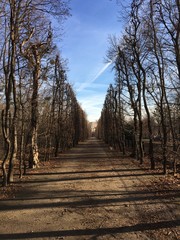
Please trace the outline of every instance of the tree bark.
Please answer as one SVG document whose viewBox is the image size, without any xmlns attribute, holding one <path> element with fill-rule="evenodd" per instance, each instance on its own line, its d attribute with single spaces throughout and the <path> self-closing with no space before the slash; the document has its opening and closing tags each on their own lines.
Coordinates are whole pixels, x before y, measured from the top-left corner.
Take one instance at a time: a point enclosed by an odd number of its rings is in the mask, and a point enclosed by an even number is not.
<svg viewBox="0 0 180 240">
<path fill-rule="evenodd" d="M 29 167 L 32 168 L 36 168 L 38 167 L 39 159 L 39 155 L 37 138 L 38 124 L 38 89 L 40 74 L 40 56 L 38 52 L 38 47 L 37 45 L 33 45 L 32 47 L 32 51 L 34 58 L 34 63 L 35 61 L 33 72 L 33 90 L 31 102 L 31 147 L 29 163 Z"/>
</svg>

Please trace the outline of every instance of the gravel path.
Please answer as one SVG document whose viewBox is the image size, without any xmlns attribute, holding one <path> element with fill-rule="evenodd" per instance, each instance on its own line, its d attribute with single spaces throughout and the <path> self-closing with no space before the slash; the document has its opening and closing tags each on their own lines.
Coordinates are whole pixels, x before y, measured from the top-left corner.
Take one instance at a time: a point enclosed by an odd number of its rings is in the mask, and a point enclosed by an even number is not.
<svg viewBox="0 0 180 240">
<path fill-rule="evenodd" d="M 159 181 L 162 176 L 151 172 L 141 168 L 135 163 L 131 159 L 115 156 L 114 152 L 110 151 L 107 146 L 94 138 L 88 139 L 88 141 L 81 143 L 75 148 L 61 155 L 57 159 L 53 159 L 50 163 L 44 163 L 40 169 L 31 171 L 23 178 L 21 182 L 17 181 L 17 185 L 22 185 L 22 189 L 16 195 L 13 199 L 0 200 L 0 239 L 54 239 L 77 240 L 109 240 L 113 239 L 137 240 L 166 240 L 178 239 L 178 231 L 180 230 L 179 207 L 179 190 L 151 188 L 150 183 Z"/>
</svg>

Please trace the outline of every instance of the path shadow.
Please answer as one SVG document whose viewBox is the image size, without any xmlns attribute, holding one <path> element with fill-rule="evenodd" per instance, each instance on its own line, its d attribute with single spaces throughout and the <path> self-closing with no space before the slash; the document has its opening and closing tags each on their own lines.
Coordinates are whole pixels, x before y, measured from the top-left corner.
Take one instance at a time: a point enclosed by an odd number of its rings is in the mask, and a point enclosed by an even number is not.
<svg viewBox="0 0 180 240">
<path fill-rule="evenodd" d="M 136 195 L 136 193 L 129 194 L 129 192 L 123 195 L 121 194 L 113 194 L 111 195 L 105 194 L 101 196 L 98 194 L 97 196 L 93 195 L 87 194 L 83 197 L 82 195 L 77 193 L 74 199 L 73 195 L 69 201 L 68 197 L 64 197 L 65 201 L 61 197 L 63 193 L 60 191 L 58 195 L 57 191 L 55 195 L 60 197 L 48 197 L 43 196 L 43 198 L 36 197 L 28 199 L 18 199 L 14 199 L 14 201 L 9 200 L 1 201 L 0 210 L 1 211 L 21 210 L 30 209 L 55 208 L 63 207 L 76 208 L 91 208 L 109 206 L 119 205 L 126 204 L 131 204 L 136 205 L 141 204 L 146 201 L 152 204 L 154 203 L 157 204 L 157 200 L 159 202 L 171 200 L 171 205 L 175 200 L 175 199 L 179 197 L 179 191 L 175 193 L 173 192 L 163 193 L 163 195 L 155 195 L 151 192 L 145 195 L 145 191 L 139 191 Z M 45 201 L 37 201 L 42 199 Z M 23 202 L 21 202 L 22 200 L 27 200 Z M 79 196 L 79 200 L 77 199 Z M 30 197 L 30 192 L 29 195 Z M 40 197 L 40 192 L 39 195 Z"/>
<path fill-rule="evenodd" d="M 112 179 L 123 178 L 127 178 L 131 177 L 131 180 L 133 180 L 133 178 L 144 176 L 148 176 L 161 175 L 158 173 L 138 173 L 134 174 L 126 174 L 108 175 L 101 175 L 103 176 L 98 175 L 94 176 L 88 176 L 66 177 L 62 178 L 46 179 L 39 179 L 24 181 L 22 179 L 21 183 L 25 184 L 34 183 L 43 183 L 60 182 L 77 181 L 91 180 L 95 180 Z M 14 184 L 19 184 L 19 180 L 18 182 L 14 182 Z"/>
<path fill-rule="evenodd" d="M 43 172 L 36 173 L 36 172 L 27 173 L 26 176 L 30 175 L 31 176 L 36 175 L 34 176 L 49 175 L 66 175 L 71 174 L 69 175 L 74 174 L 87 174 L 100 173 L 104 173 L 121 172 L 127 172 L 142 171 L 142 169 L 128 168 L 130 169 L 110 169 L 100 170 L 102 169 L 94 170 L 89 170 L 79 171 L 63 172 L 51 172 L 47 173 Z M 149 170 L 147 169 L 149 168 L 145 169 L 143 170 Z M 60 168 L 59 166 L 58 168 Z"/>
<path fill-rule="evenodd" d="M 173 221 L 162 221 L 154 223 L 142 223 L 130 226 L 126 226 L 117 228 L 103 228 L 87 229 L 67 230 L 54 231 L 40 232 L 17 233 L 8 234 L 0 234 L 0 239 L 4 240 L 9 239 L 7 240 L 16 239 L 36 239 L 40 238 L 61 237 L 74 237 L 89 236 L 93 236 L 95 235 L 100 236 L 104 236 L 110 234 L 119 234 L 124 233 L 139 232 L 143 232 L 149 230 L 156 230 L 164 228 L 169 228 L 176 227 L 180 226 L 180 221 L 176 220 L 171 220 Z"/>
</svg>

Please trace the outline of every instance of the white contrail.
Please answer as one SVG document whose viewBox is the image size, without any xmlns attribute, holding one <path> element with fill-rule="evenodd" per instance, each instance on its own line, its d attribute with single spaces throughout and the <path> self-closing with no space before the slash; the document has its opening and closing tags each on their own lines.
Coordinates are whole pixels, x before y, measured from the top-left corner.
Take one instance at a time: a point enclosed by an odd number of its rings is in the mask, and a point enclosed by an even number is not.
<svg viewBox="0 0 180 240">
<path fill-rule="evenodd" d="M 109 62 L 96 74 L 94 78 L 83 83 L 81 85 L 78 89 L 77 91 L 79 91 L 77 92 L 81 91 L 87 87 L 92 83 L 101 75 L 102 75 L 105 70 L 111 65 L 113 61 Z"/>
</svg>

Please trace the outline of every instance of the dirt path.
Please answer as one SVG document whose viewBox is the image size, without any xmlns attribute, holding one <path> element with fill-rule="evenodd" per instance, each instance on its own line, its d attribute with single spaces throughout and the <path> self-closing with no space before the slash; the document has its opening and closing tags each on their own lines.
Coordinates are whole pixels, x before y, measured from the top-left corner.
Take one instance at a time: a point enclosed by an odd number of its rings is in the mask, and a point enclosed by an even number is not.
<svg viewBox="0 0 180 240">
<path fill-rule="evenodd" d="M 180 195 L 178 189 L 174 190 L 167 187 L 160 189 L 152 188 L 152 182 L 159 182 L 160 175 L 155 175 L 139 167 L 130 160 L 115 157 L 105 144 L 93 138 L 64 154 L 61 154 L 60 158 L 51 161 L 51 165 L 47 162 L 40 170 L 30 172 L 21 182 L 17 181 L 17 185 L 21 184 L 23 188 L 13 199 L 5 200 L 0 200 L 0 239 L 40 239 L 91 240 L 104 240 L 118 239 L 133 240 L 137 239 L 142 240 L 148 240 L 178 239 L 178 232 L 180 229 L 178 196 Z"/>
</svg>

